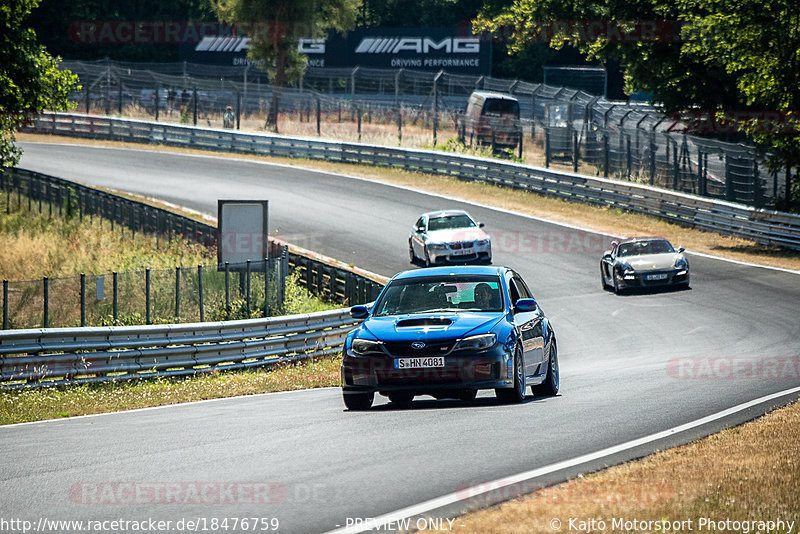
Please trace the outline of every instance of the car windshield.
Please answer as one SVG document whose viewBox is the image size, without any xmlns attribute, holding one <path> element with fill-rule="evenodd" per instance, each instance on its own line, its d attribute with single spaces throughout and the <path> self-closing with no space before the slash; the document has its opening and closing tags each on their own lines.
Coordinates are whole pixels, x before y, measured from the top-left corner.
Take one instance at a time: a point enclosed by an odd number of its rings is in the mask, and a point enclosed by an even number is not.
<svg viewBox="0 0 800 534">
<path fill-rule="evenodd" d="M 373 316 L 381 316 L 433 312 L 437 311 L 452 312 L 478 311 L 483 312 L 503 312 L 503 302 L 499 275 L 467 275 L 457 276 L 447 275 L 435 277 L 424 277 L 396 280 L 391 282 L 375 305 L 373 311 Z"/>
<path fill-rule="evenodd" d="M 430 218 L 428 222 L 428 231 L 448 230 L 455 229 L 476 227 L 476 223 L 468 216 L 464 214 L 460 214 L 458 215 L 452 215 Z"/>
<path fill-rule="evenodd" d="M 510 115 L 519 116 L 519 104 L 516 100 L 493 98 L 486 99 L 483 109 L 484 113 L 505 115 L 510 114 Z"/>
<path fill-rule="evenodd" d="M 676 251 L 668 241 L 661 239 L 657 240 L 653 240 L 639 241 L 624 243 L 619 246 L 619 251 L 618 256 L 633 256 L 653 254 L 671 253 Z"/>
</svg>

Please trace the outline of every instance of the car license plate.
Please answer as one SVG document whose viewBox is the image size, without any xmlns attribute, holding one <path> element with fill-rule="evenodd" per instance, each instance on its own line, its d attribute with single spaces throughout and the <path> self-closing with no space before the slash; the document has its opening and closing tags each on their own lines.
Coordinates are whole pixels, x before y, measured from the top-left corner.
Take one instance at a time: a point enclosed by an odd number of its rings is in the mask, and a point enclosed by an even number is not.
<svg viewBox="0 0 800 534">
<path fill-rule="evenodd" d="M 646 280 L 651 280 L 651 281 L 667 279 L 668 275 L 669 274 L 663 273 L 659 274 L 654 274 L 648 275 L 646 276 Z"/>
<path fill-rule="evenodd" d="M 444 357 L 417 357 L 413 358 L 398 358 L 394 359 L 394 369 L 408 369 L 431 368 L 441 368 L 445 367 L 445 362 Z"/>
<path fill-rule="evenodd" d="M 452 255 L 470 255 L 474 254 L 474 251 L 469 249 L 465 250 L 461 250 L 453 251 Z"/>
</svg>

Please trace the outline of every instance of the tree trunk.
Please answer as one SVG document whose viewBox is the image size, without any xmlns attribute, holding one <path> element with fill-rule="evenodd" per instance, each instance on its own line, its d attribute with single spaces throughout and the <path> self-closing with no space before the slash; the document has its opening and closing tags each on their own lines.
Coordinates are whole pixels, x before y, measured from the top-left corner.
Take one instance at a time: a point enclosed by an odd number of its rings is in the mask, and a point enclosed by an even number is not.
<svg viewBox="0 0 800 534">
<path fill-rule="evenodd" d="M 285 74 L 287 58 L 287 51 L 285 47 L 279 45 L 276 60 L 276 73 L 273 82 L 273 91 L 272 98 L 265 127 L 277 133 L 278 131 L 278 118 L 282 89 L 285 84 L 286 77 Z"/>
</svg>

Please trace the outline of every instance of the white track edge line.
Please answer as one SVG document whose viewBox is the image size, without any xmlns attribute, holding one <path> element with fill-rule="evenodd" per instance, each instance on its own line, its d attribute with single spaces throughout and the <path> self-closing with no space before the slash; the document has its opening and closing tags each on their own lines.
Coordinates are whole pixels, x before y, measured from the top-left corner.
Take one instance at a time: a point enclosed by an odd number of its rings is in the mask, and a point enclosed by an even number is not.
<svg viewBox="0 0 800 534">
<path fill-rule="evenodd" d="M 492 481 L 455 492 L 373 518 L 371 523 L 328 531 L 324 534 L 355 534 L 375 529 L 394 521 L 426 513 L 426 512 L 464 500 L 465 494 L 469 498 L 551 473 L 632 449 L 715 421 L 777 398 L 800 392 L 800 386 L 761 397 L 696 420 L 653 434 L 567 460 Z"/>
</svg>

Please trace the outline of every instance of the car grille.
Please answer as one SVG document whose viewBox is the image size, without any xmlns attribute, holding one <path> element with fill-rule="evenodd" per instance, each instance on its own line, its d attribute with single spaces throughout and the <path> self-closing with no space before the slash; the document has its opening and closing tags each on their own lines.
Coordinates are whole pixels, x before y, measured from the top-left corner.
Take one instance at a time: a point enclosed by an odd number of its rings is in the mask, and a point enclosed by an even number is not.
<svg viewBox="0 0 800 534">
<path fill-rule="evenodd" d="M 470 248 L 474 245 L 474 241 L 467 241 L 465 242 L 458 242 L 452 243 L 450 244 L 450 248 L 454 250 L 458 250 L 463 249 Z"/>
<path fill-rule="evenodd" d="M 386 342 L 384 345 L 385 350 L 392 356 L 412 357 L 419 356 L 440 356 L 448 354 L 452 349 L 455 343 L 454 339 L 449 341 L 441 342 L 426 343 L 425 348 L 417 349 L 411 347 L 412 342 Z"/>
</svg>

